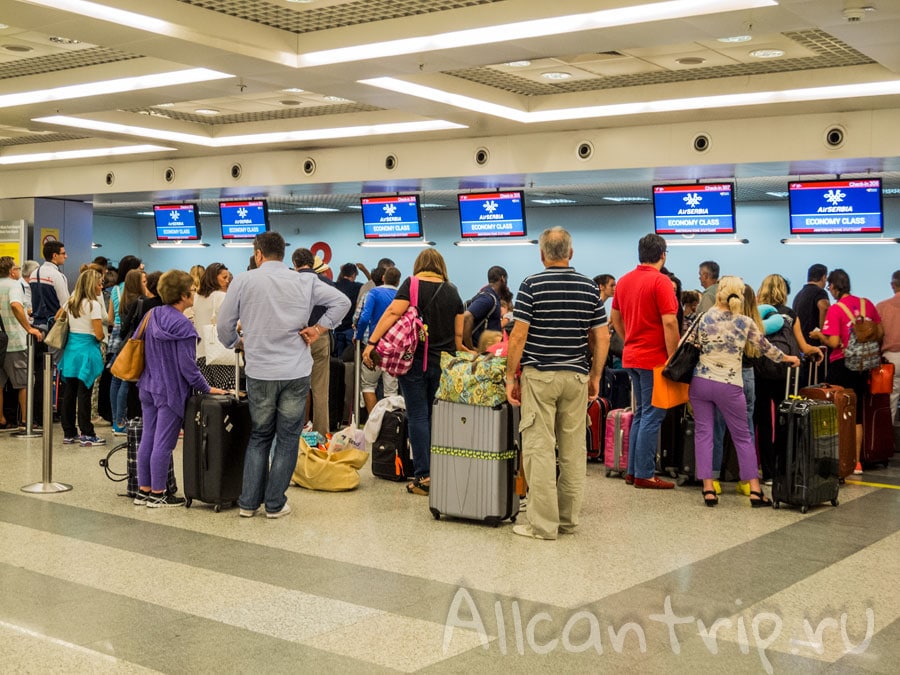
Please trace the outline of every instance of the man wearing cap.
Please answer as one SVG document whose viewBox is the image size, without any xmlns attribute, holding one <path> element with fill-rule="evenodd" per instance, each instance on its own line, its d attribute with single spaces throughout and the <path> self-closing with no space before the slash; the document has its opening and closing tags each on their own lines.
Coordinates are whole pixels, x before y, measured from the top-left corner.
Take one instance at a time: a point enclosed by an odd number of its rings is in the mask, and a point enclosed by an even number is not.
<svg viewBox="0 0 900 675">
<path fill-rule="evenodd" d="M 310 349 L 313 363 L 310 379 L 310 391 L 313 402 L 313 429 L 324 436 L 330 432 L 329 404 L 331 342 L 330 333 L 326 333 L 310 345 Z M 334 287 L 334 283 L 323 274 L 330 269 L 328 265 L 306 248 L 297 248 L 292 255 L 292 261 L 295 269 L 298 273 L 317 274 L 320 279 Z M 317 304 L 312 310 L 307 325 L 315 325 L 328 308 Z"/>
</svg>

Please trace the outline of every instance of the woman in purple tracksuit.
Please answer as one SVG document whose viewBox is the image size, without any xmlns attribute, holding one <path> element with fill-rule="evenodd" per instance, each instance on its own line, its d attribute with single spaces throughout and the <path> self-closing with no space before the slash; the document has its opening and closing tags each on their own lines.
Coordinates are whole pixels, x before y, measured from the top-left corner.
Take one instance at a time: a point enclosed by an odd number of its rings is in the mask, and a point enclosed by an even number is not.
<svg viewBox="0 0 900 675">
<path fill-rule="evenodd" d="M 184 505 L 185 499 L 166 493 L 167 476 L 172 453 L 182 427 L 186 402 L 194 390 L 204 393 L 227 393 L 223 390 L 210 387 L 201 374 L 196 362 L 196 348 L 198 336 L 193 324 L 182 312 L 193 305 L 192 278 L 181 270 L 170 270 L 160 277 L 157 290 L 164 304 L 149 311 L 144 334 L 145 368 L 139 382 L 139 388 L 143 419 L 143 433 L 138 452 L 138 480 L 140 490 L 134 501 L 135 505 L 146 504 L 149 508 Z"/>
</svg>

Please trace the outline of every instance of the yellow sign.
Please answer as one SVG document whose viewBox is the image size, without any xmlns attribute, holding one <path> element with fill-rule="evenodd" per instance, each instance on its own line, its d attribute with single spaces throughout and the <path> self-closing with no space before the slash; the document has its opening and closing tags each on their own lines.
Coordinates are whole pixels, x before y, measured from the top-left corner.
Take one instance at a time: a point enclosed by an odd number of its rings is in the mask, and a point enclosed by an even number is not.
<svg viewBox="0 0 900 675">
<path fill-rule="evenodd" d="M 17 242 L 0 242 L 0 256 L 11 256 L 19 266 L 22 262 L 20 244 Z"/>
<path fill-rule="evenodd" d="M 45 228 L 41 227 L 40 234 L 41 248 L 49 241 L 58 241 L 59 239 L 60 233 L 58 228 Z"/>
</svg>

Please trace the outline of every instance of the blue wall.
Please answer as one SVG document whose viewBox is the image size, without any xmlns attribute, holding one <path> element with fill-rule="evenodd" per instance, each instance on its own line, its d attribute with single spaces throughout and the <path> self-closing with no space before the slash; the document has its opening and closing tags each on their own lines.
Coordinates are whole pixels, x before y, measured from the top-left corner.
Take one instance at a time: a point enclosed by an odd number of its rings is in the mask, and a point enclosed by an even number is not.
<svg viewBox="0 0 900 675">
<path fill-rule="evenodd" d="M 854 291 L 877 301 L 892 295 L 889 284 L 891 273 L 900 267 L 900 246 L 784 246 L 779 241 L 788 236 L 788 206 L 785 202 L 744 203 L 737 206 L 738 235 L 749 240 L 748 246 L 721 247 L 715 246 L 671 247 L 667 264 L 682 280 L 684 288 L 698 288 L 697 270 L 700 262 L 709 259 L 718 261 L 724 274 L 738 274 L 756 289 L 764 276 L 777 271 L 790 279 L 794 293 L 804 284 L 807 266 L 818 261 L 829 268 L 842 267 L 849 273 Z M 575 252 L 572 265 L 589 276 L 607 272 L 619 277 L 637 264 L 637 240 L 649 231 L 652 215 L 650 204 L 595 207 L 565 207 L 528 209 L 528 231 L 534 239 L 546 227 L 560 225 L 572 232 Z M 127 253 L 141 256 L 148 270 L 182 268 L 219 261 L 224 263 L 236 274 L 246 269 L 251 249 L 227 249 L 222 247 L 216 216 L 202 216 L 204 239 L 211 246 L 203 249 L 150 249 L 147 244 L 155 240 L 152 218 L 121 219 L 97 216 L 94 222 L 94 241 L 104 245 L 95 252 L 116 261 Z M 496 263 L 508 269 L 511 288 L 515 291 L 523 277 L 541 268 L 537 247 L 505 247 L 463 248 L 452 245 L 459 240 L 457 211 L 427 211 L 423 213 L 426 238 L 435 242 L 446 260 L 450 276 L 464 298 L 472 296 L 486 281 L 486 270 Z M 362 230 L 359 213 L 321 214 L 272 215 L 272 226 L 295 248 L 325 241 L 332 250 L 331 266 L 336 274 L 341 263 L 361 261 L 371 269 L 382 256 L 392 257 L 407 276 L 420 249 L 389 248 L 361 248 Z M 886 237 L 900 237 L 900 200 L 885 200 Z"/>
</svg>

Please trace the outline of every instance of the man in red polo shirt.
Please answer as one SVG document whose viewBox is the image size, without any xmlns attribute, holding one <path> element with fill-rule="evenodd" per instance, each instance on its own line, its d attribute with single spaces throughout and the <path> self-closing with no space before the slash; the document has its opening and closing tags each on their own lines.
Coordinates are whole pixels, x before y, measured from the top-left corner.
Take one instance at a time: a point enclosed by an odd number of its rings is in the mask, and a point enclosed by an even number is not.
<svg viewBox="0 0 900 675">
<path fill-rule="evenodd" d="M 631 379 L 635 402 L 634 414 L 629 441 L 630 446 L 626 482 L 638 488 L 659 489 L 673 489 L 674 484 L 655 477 L 655 458 L 659 428 L 665 415 L 665 410 L 652 406 L 653 368 L 663 365 L 676 348 L 679 340 L 677 313 L 678 303 L 670 279 L 659 271 L 666 262 L 666 242 L 660 235 L 648 234 L 639 241 L 639 265 L 621 278 L 618 282 L 612 305 L 611 322 L 616 332 L 624 337 L 623 367 L 627 369 Z"/>
</svg>

